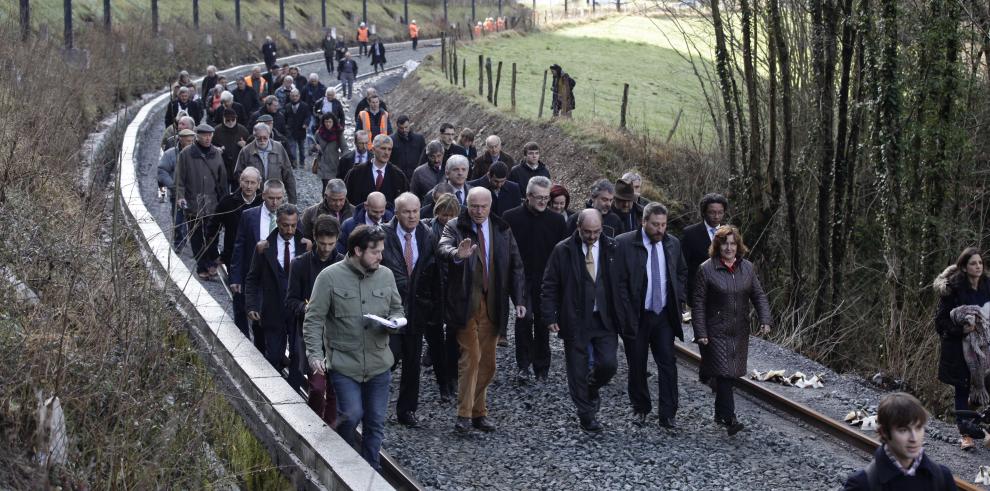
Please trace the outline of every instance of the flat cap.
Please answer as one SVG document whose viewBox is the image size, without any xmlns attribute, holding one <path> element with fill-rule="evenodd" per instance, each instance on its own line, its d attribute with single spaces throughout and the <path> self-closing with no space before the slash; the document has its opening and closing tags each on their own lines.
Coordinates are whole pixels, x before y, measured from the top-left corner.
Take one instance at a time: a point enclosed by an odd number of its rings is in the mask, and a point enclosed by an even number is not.
<svg viewBox="0 0 990 491">
<path fill-rule="evenodd" d="M 198 125 L 195 129 L 196 133 L 212 133 L 216 130 L 210 125 L 205 123 Z"/>
<path fill-rule="evenodd" d="M 183 129 L 178 132 L 178 136 L 182 137 L 185 136 L 195 136 L 196 133 L 192 130 L 188 129 Z"/>
<path fill-rule="evenodd" d="M 273 122 L 274 120 L 272 116 L 268 114 L 263 114 L 265 115 L 261 115 L 257 118 L 257 122 Z"/>
</svg>

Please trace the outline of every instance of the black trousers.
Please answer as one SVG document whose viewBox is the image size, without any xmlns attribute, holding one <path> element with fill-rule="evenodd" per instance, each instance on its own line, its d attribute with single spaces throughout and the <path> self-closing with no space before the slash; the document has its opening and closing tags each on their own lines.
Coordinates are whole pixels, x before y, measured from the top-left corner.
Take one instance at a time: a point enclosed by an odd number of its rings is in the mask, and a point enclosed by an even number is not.
<svg viewBox="0 0 990 491">
<path fill-rule="evenodd" d="M 424 328 L 424 335 L 430 359 L 432 360 L 432 365 L 438 386 L 445 390 L 449 385 L 450 377 L 449 370 L 454 370 L 454 377 L 456 377 L 456 362 L 457 358 L 449 358 L 448 353 L 444 325 L 440 325 L 429 325 Z M 453 360 L 453 369 L 450 361 Z M 455 350 L 456 348 L 456 338 L 455 341 Z"/>
<path fill-rule="evenodd" d="M 531 310 L 532 314 L 522 319 L 516 319 L 515 328 L 515 349 L 517 368 L 521 370 L 527 370 L 532 366 L 533 372 L 537 375 L 547 375 L 551 365 L 550 334 L 542 318 L 540 304 L 541 285 L 537 283 L 532 285 L 528 285 L 529 295 L 532 305 Z"/>
<path fill-rule="evenodd" d="M 415 50 L 417 49 L 418 43 L 418 37 L 414 37 L 410 40 L 412 40 L 412 49 Z"/>
<path fill-rule="evenodd" d="M 733 390 L 735 382 L 735 378 L 717 376 L 715 383 L 715 416 L 716 420 L 727 421 L 735 418 L 734 394 Z"/>
<path fill-rule="evenodd" d="M 566 371 L 569 393 L 576 407 L 579 418 L 586 420 L 594 418 L 600 407 L 600 398 L 592 399 L 589 395 L 589 389 L 597 389 L 609 383 L 617 370 L 617 335 L 606 331 L 596 313 L 593 319 L 596 325 L 594 334 L 576 333 L 575 337 L 564 342 Z M 594 354 L 593 368 L 589 368 L 589 348 Z"/>
<path fill-rule="evenodd" d="M 421 359 L 423 340 L 422 331 L 417 327 L 407 325 L 407 332 L 400 334 L 392 334 L 390 341 L 390 347 L 397 364 L 401 359 L 401 375 L 396 410 L 397 414 L 401 416 L 417 410 L 420 387 Z"/>
<path fill-rule="evenodd" d="M 332 74 L 334 71 L 334 53 L 324 53 L 326 67 L 328 73 Z"/>
<path fill-rule="evenodd" d="M 678 407 L 678 383 L 674 343 L 674 329 L 668 318 L 667 306 L 659 315 L 648 311 L 642 311 L 640 315 L 639 330 L 634 338 L 624 338 L 626 355 L 629 368 L 628 393 L 635 413 L 648 413 L 652 411 L 651 396 L 647 379 L 647 369 L 650 352 L 658 368 L 658 408 L 659 418 L 674 418 Z"/>
<path fill-rule="evenodd" d="M 265 344 L 263 353 L 271 365 L 279 372 L 284 368 L 288 368 L 288 382 L 294 388 L 302 387 L 305 382 L 301 368 L 301 361 L 297 359 L 298 353 L 293 349 L 289 349 L 289 363 L 287 367 L 284 361 L 287 347 L 291 348 L 296 343 L 296 333 L 294 328 L 283 326 L 265 326 L 263 330 L 263 336 Z"/>
</svg>

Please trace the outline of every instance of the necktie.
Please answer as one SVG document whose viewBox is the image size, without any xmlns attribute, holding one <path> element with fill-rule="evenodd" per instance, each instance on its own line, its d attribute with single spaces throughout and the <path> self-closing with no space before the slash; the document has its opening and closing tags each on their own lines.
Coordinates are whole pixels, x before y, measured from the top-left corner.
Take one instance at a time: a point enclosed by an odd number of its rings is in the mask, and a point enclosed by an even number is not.
<svg viewBox="0 0 990 491">
<path fill-rule="evenodd" d="M 375 182 L 375 187 L 376 191 L 380 191 L 383 183 L 383 173 L 380 169 L 375 172 L 377 172 L 377 176 Z"/>
<path fill-rule="evenodd" d="M 596 281 L 596 276 L 594 259 L 593 254 L 593 246 L 588 245 L 585 259 L 586 265 L 587 270 L 593 282 Z"/>
<path fill-rule="evenodd" d="M 487 293 L 489 278 L 488 263 L 487 258 L 486 241 L 482 225 L 477 225 L 477 230 L 479 242 L 479 248 L 480 258 L 482 262 L 483 282 L 482 288 L 484 293 Z"/>
<path fill-rule="evenodd" d="M 276 227 L 276 215 L 270 213 L 269 216 L 270 218 L 268 232 L 271 233 Z"/>
<path fill-rule="evenodd" d="M 654 243 L 651 247 L 651 298 L 651 311 L 659 315 L 663 308 L 663 297 L 661 291 L 661 275 L 659 263 L 658 249 L 659 243 Z"/>
<path fill-rule="evenodd" d="M 716 228 L 712 227 L 709 227 L 709 235 L 711 240 L 713 238 L 716 231 Z"/>
<path fill-rule="evenodd" d="M 291 259 L 290 254 L 290 244 L 289 240 L 285 240 L 285 244 L 283 256 L 283 264 L 284 262 L 283 268 L 286 273 L 290 272 L 289 271 L 290 263 Z"/>
<path fill-rule="evenodd" d="M 462 191 L 458 190 L 455 192 L 457 199 L 460 204 L 463 205 Z"/>
<path fill-rule="evenodd" d="M 404 256 L 408 275 L 411 276 L 413 271 L 414 265 L 413 261 L 412 238 L 412 234 L 408 232 L 404 234 L 405 241 L 404 250 Z"/>
</svg>

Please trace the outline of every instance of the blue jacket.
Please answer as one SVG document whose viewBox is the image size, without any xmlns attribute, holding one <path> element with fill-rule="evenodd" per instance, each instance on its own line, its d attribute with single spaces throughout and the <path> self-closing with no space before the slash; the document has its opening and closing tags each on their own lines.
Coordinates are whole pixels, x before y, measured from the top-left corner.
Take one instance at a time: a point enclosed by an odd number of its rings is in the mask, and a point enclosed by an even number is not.
<svg viewBox="0 0 990 491">
<path fill-rule="evenodd" d="M 347 241 L 350 234 L 358 225 L 365 223 L 367 214 L 365 210 L 365 206 L 362 202 L 360 205 L 355 206 L 353 216 L 345 220 L 341 226 L 341 233 L 337 243 L 337 251 L 343 255 L 347 255 Z M 391 208 L 387 206 L 383 217 L 380 224 L 384 225 L 392 219 L 394 214 Z"/>
</svg>

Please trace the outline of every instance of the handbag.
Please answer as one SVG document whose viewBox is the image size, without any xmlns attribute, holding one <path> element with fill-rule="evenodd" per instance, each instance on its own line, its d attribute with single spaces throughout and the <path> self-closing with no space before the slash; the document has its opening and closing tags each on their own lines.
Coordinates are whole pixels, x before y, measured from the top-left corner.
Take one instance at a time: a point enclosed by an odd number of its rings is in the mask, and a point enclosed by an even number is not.
<svg viewBox="0 0 990 491">
<path fill-rule="evenodd" d="M 311 172 L 314 174 L 318 174 L 320 165 L 320 155 L 315 155 L 313 159 L 311 167 Z"/>
</svg>

